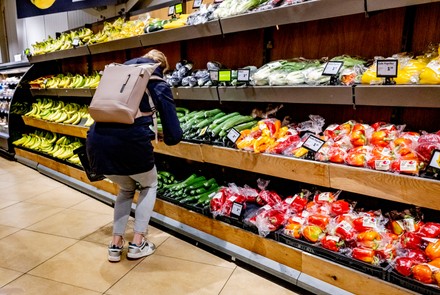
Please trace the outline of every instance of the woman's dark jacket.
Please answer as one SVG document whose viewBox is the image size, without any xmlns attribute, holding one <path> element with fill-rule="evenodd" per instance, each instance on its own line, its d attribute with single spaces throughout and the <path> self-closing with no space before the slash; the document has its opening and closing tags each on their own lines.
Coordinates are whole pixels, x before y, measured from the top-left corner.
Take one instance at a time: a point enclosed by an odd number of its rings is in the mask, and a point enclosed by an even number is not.
<svg viewBox="0 0 440 295">
<path fill-rule="evenodd" d="M 155 137 L 154 132 L 148 127 L 154 123 L 151 116 L 138 117 L 133 124 L 105 123 L 96 123 L 91 126 L 89 130 L 86 143 L 87 153 L 92 168 L 97 174 L 112 175 L 131 175 L 149 171 L 154 167 L 154 161 L 153 148 L 151 141 Z M 175 145 L 182 139 L 182 130 L 175 111 L 175 105 L 170 87 L 165 81 L 150 79 L 147 86 L 156 108 L 159 113 L 162 122 L 164 141 L 166 145 Z M 145 93 L 140 105 L 141 112 L 147 112 L 151 111 L 147 95 Z M 124 63 L 128 64 L 154 63 L 154 61 L 144 58 L 136 58 Z M 162 73 L 163 69 L 158 67 L 153 74 L 162 78 Z"/>
</svg>

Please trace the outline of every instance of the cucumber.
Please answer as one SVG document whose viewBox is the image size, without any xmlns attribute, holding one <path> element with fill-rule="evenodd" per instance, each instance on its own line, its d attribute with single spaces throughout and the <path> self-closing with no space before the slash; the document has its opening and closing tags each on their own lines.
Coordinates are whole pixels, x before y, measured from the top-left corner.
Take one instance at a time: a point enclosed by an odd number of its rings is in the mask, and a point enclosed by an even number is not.
<svg viewBox="0 0 440 295">
<path fill-rule="evenodd" d="M 216 109 L 205 111 L 204 114 L 205 118 L 206 118 L 210 117 L 215 116 L 220 113 L 221 113 L 221 110 L 217 108 Z"/>
<path fill-rule="evenodd" d="M 215 179 L 216 178 L 210 178 L 209 180 L 204 183 L 204 187 L 209 188 L 213 185 L 215 185 L 213 184 L 217 185 L 217 183 Z"/>
<path fill-rule="evenodd" d="M 230 119 L 223 125 L 222 130 L 228 130 L 233 127 L 239 124 L 246 123 L 250 121 L 252 121 L 255 119 L 251 116 L 242 116 L 240 117 L 232 118 Z"/>
<path fill-rule="evenodd" d="M 222 112 L 221 112 L 216 115 L 212 117 L 207 118 L 204 120 L 196 124 L 194 127 L 198 129 L 201 129 L 207 126 L 213 122 L 216 119 L 226 114 Z"/>
<path fill-rule="evenodd" d="M 181 182 L 178 182 L 173 184 L 165 185 L 164 187 L 165 189 L 174 190 L 179 190 L 184 186 L 192 184 L 197 178 L 197 175 L 195 174 L 193 174 L 188 177 L 188 178 Z"/>
<path fill-rule="evenodd" d="M 176 112 L 179 113 L 183 113 L 184 115 L 188 115 L 190 112 L 187 108 L 181 107 L 176 107 Z"/>
<path fill-rule="evenodd" d="M 216 126 L 234 116 L 239 115 L 239 113 L 238 112 L 235 112 L 228 114 L 224 116 L 213 121 L 214 126 L 212 127 L 216 127 Z"/>
<path fill-rule="evenodd" d="M 259 121 L 254 120 L 249 122 L 239 124 L 239 125 L 234 126 L 234 127 L 237 131 L 241 131 L 253 128 L 257 123 Z"/>
<path fill-rule="evenodd" d="M 213 129 L 212 128 L 211 133 L 212 137 L 217 137 L 222 129 L 223 131 L 223 126 L 227 125 L 225 124 L 229 125 L 232 123 L 230 122 L 234 122 L 239 119 L 237 118 L 245 117 L 239 114 L 237 115 L 236 115 L 227 119 L 227 120 L 218 125 Z"/>
<path fill-rule="evenodd" d="M 203 187 L 206 182 L 206 179 L 202 180 L 191 185 L 186 188 L 188 190 L 194 190 L 198 188 Z"/>
</svg>

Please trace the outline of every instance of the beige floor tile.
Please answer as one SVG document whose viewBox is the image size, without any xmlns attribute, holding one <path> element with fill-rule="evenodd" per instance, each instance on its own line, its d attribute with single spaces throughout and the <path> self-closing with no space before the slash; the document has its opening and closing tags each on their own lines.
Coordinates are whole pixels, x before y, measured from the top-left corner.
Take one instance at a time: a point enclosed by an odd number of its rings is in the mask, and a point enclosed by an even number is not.
<svg viewBox="0 0 440 295">
<path fill-rule="evenodd" d="M 106 245 L 110 242 L 112 235 L 112 222 L 101 228 L 95 232 L 84 238 L 84 240 L 101 244 Z M 148 234 L 147 239 L 152 242 L 158 247 L 168 238 L 171 236 L 167 233 L 162 231 L 150 225 Z M 134 226 L 133 218 L 130 217 L 127 227 L 126 234 L 125 238 L 127 242 L 132 241 L 133 235 L 133 224 Z"/>
<path fill-rule="evenodd" d="M 61 187 L 53 188 L 52 190 L 45 192 L 30 199 L 26 200 L 26 202 L 47 205 L 65 208 L 68 208 L 85 201 L 90 197 L 72 188 L 65 186 Z"/>
<path fill-rule="evenodd" d="M 0 239 L 9 235 L 20 230 L 20 228 L 17 228 L 8 226 L 0 225 Z"/>
<path fill-rule="evenodd" d="M 0 290 L 0 294 L 27 295 L 40 295 L 44 294 L 49 295 L 73 295 L 71 294 L 80 295 L 97 295 L 102 293 L 89 290 L 82 288 L 69 285 L 61 283 L 51 280 L 41 278 L 29 275 L 24 275 L 15 281 L 7 285 Z"/>
<path fill-rule="evenodd" d="M 23 230 L 21 230 L 0 240 L 0 257 L 3 257 L 0 261 L 0 267 L 23 272 L 26 272 L 62 251 L 73 244 L 77 242 L 77 240 Z"/>
<path fill-rule="evenodd" d="M 80 239 L 94 232 L 109 223 L 114 218 L 110 215 L 71 209 L 64 209 L 64 210 L 52 216 L 32 225 L 27 229 L 39 232 L 57 235 L 72 238 Z"/>
<path fill-rule="evenodd" d="M 113 208 L 109 205 L 103 203 L 97 200 L 90 196 L 85 195 L 86 199 L 72 207 L 70 208 L 73 209 L 89 211 L 97 213 L 106 214 L 113 214 Z"/>
<path fill-rule="evenodd" d="M 71 247 L 30 271 L 29 274 L 50 279 L 59 282 L 68 284 L 103 293 L 111 286 L 127 273 L 131 269 L 140 261 L 129 261 L 124 258 L 118 263 L 112 263 L 107 261 L 107 247 L 103 245 L 84 241 L 81 241 Z"/>
<path fill-rule="evenodd" d="M 219 294 L 222 288 L 234 269 L 193 262 L 154 254 L 146 258 L 129 273 L 114 285 L 107 293 L 113 295 L 124 295 L 145 294 L 147 289 L 149 294 L 161 295 L 180 294 L 195 294 L 199 295 L 210 294 Z"/>
<path fill-rule="evenodd" d="M 234 295 L 238 294 L 243 295 L 262 295 L 271 294 L 284 295 L 288 295 L 299 294 L 289 290 L 266 279 L 242 268 L 237 267 L 219 295 Z M 258 286 L 258 288 L 254 288 L 250 286 Z"/>
<path fill-rule="evenodd" d="M 230 268 L 234 268 L 237 266 L 233 263 L 229 262 L 191 244 L 185 241 L 179 239 L 175 237 L 169 237 L 157 250 L 157 254 L 165 256 L 197 262 L 202 263 L 218 266 L 226 267 Z"/>
<path fill-rule="evenodd" d="M 0 290 L 0 294 L 8 294 L 3 292 L 5 291 L 1 289 L 3 286 L 14 280 L 23 274 L 23 273 L 16 271 L 11 270 L 3 268 L 0 267 Z"/>
<path fill-rule="evenodd" d="M 6 225 L 16 227 L 23 228 L 27 227 L 48 217 L 57 213 L 65 209 L 57 207 L 35 204 L 23 202 L 18 203 L 2 209 L 0 209 L 0 225 Z"/>
<path fill-rule="evenodd" d="M 1 199 L 9 200 L 24 201 L 35 197 L 44 193 L 47 193 L 56 187 L 46 185 L 42 183 L 40 184 L 26 181 L 24 182 L 17 182 L 13 185 L 2 188 L 2 192 Z"/>
<path fill-rule="evenodd" d="M 20 201 L 4 200 L 0 199 L 0 209 L 2 209 L 10 206 L 19 202 Z"/>
</svg>

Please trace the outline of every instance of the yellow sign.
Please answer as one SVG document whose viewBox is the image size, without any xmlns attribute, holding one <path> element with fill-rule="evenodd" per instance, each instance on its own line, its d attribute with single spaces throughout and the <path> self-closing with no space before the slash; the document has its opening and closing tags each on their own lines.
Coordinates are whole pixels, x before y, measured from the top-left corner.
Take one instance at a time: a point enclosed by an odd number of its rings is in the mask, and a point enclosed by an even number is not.
<svg viewBox="0 0 440 295">
<path fill-rule="evenodd" d="M 41 9 L 45 9 L 49 8 L 53 5 L 56 0 L 30 0 L 32 4 L 34 4 L 37 8 Z"/>
</svg>

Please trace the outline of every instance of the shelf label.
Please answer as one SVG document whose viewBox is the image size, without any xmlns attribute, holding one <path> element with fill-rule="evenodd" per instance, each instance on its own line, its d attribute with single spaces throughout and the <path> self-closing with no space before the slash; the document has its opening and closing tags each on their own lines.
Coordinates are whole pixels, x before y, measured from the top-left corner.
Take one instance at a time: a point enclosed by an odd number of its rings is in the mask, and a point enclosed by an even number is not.
<svg viewBox="0 0 440 295">
<path fill-rule="evenodd" d="M 76 47 L 77 46 L 79 45 L 80 39 L 77 37 L 75 37 L 72 41 L 72 46 Z"/>
<path fill-rule="evenodd" d="M 382 171 L 386 171 L 390 170 L 391 161 L 389 160 L 375 160 L 375 169 L 378 170 Z"/>
<path fill-rule="evenodd" d="M 376 69 L 376 76 L 379 77 L 390 78 L 397 77 L 398 65 L 398 60 L 387 59 L 385 60 L 377 60 Z"/>
<path fill-rule="evenodd" d="M 218 81 L 221 82 L 230 82 L 232 79 L 232 75 L 231 70 L 219 70 L 218 73 Z"/>
<path fill-rule="evenodd" d="M 430 160 L 428 166 L 433 168 L 440 169 L 440 150 L 434 150 Z"/>
<path fill-rule="evenodd" d="M 242 204 L 235 202 L 232 205 L 231 211 L 231 215 L 234 215 L 236 217 L 241 217 L 241 216 L 243 212 L 243 204 Z"/>
<path fill-rule="evenodd" d="M 168 11 L 168 16 L 171 16 L 175 14 L 175 6 L 173 5 L 174 6 L 169 6 Z"/>
<path fill-rule="evenodd" d="M 313 135 L 310 135 L 302 145 L 302 147 L 315 152 L 318 152 L 321 147 L 325 144 L 325 141 Z"/>
<path fill-rule="evenodd" d="M 227 138 L 232 142 L 235 144 L 235 143 L 238 139 L 240 136 L 240 132 L 235 129 L 236 128 L 231 128 L 227 134 Z"/>
<path fill-rule="evenodd" d="M 211 81 L 215 81 L 215 82 L 219 81 L 219 74 L 218 72 L 220 71 L 216 70 L 211 70 L 209 71 L 210 79 Z"/>
<path fill-rule="evenodd" d="M 327 76 L 334 76 L 338 74 L 343 65 L 343 61 L 328 61 L 322 73 L 322 75 Z"/>
<path fill-rule="evenodd" d="M 202 4 L 203 0 L 194 0 L 193 5 L 193 9 L 195 9 L 200 8 L 201 4 Z"/>
<path fill-rule="evenodd" d="M 417 171 L 417 161 L 413 160 L 401 160 L 400 163 L 400 171 L 405 172 L 413 172 Z"/>
<path fill-rule="evenodd" d="M 250 80 L 250 69 L 238 69 L 237 72 L 237 81 L 240 82 L 249 82 Z"/>
<path fill-rule="evenodd" d="M 180 4 L 176 4 L 174 10 L 175 13 L 178 14 L 182 14 L 183 12 L 183 7 L 182 3 L 178 3 Z"/>
</svg>

